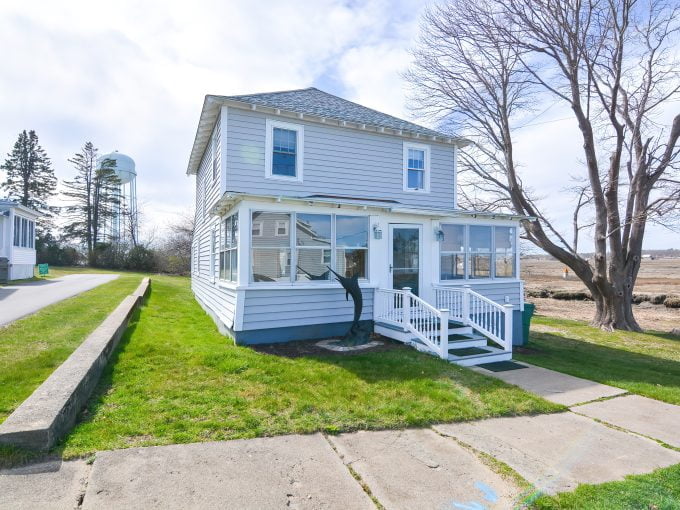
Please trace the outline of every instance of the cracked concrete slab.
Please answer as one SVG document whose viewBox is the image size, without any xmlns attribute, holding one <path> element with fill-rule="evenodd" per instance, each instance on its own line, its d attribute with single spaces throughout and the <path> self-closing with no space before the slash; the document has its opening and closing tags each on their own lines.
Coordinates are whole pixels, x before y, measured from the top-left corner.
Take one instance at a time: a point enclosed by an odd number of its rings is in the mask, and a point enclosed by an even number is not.
<svg viewBox="0 0 680 510">
<path fill-rule="evenodd" d="M 500 372 L 493 372 L 476 366 L 474 370 L 485 375 L 497 378 L 540 396 L 552 402 L 568 406 L 626 393 L 625 390 L 565 374 L 526 363 L 520 363 L 528 368 Z"/>
<path fill-rule="evenodd" d="M 680 447 L 680 406 L 673 405 L 637 395 L 628 395 L 604 401 L 595 402 L 574 407 L 573 411 L 655 439 L 675 447 Z"/>
<path fill-rule="evenodd" d="M 316 434 L 304 436 L 286 436 L 219 442 L 164 446 L 100 452 L 96 456 L 83 504 L 83 509 L 126 509 L 143 508 L 184 509 L 188 508 L 253 509 L 276 508 L 319 509 L 373 509 L 374 505 L 323 436 Z"/>
<path fill-rule="evenodd" d="M 429 429 L 411 429 L 413 430 L 362 432 L 343 434 L 329 438 L 343 457 L 343 461 L 358 473 L 377 499 L 387 509 L 406 509 L 477 508 L 500 509 L 513 508 L 520 495 L 520 491 L 512 482 L 495 473 L 474 454 L 451 439 L 443 437 Z"/>
<path fill-rule="evenodd" d="M 40 510 L 44 509 L 57 510 L 72 510 L 77 507 L 79 499 L 84 491 L 89 467 L 84 460 L 72 461 L 52 460 L 13 468 L 0 470 L 0 508 L 19 510 Z"/>
<path fill-rule="evenodd" d="M 438 432 L 455 438 L 506 463 L 531 483 L 544 492 L 551 493 L 574 490 L 581 483 L 595 484 L 622 479 L 627 475 L 647 473 L 659 468 L 680 463 L 680 453 L 663 447 L 648 439 L 611 428 L 585 417 L 569 412 L 555 414 L 523 417 L 499 418 L 467 423 L 438 425 L 434 427 Z"/>
</svg>

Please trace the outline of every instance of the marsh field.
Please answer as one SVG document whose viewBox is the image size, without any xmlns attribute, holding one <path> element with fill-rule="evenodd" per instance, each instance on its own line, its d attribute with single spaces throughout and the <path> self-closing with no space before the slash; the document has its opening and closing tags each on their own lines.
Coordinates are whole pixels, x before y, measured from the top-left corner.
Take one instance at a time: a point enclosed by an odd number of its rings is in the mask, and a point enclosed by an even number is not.
<svg viewBox="0 0 680 510">
<path fill-rule="evenodd" d="M 586 289 L 580 280 L 570 271 L 567 279 L 563 278 L 564 265 L 557 261 L 532 258 L 522 258 L 521 263 L 521 276 L 525 281 L 525 290 L 539 290 L 544 289 L 552 291 L 560 290 L 577 291 Z M 643 259 L 639 275 L 636 283 L 635 292 L 642 294 L 663 294 L 680 296 L 680 258 L 660 258 L 655 260 Z M 544 316 L 589 321 L 593 316 L 595 308 L 594 303 L 590 301 L 562 300 L 530 297 L 526 300 L 537 305 L 536 313 Z M 674 328 L 680 328 L 680 309 L 671 309 L 661 305 L 656 305 L 647 302 L 634 306 L 635 317 L 644 329 L 663 331 L 669 331 Z"/>
</svg>

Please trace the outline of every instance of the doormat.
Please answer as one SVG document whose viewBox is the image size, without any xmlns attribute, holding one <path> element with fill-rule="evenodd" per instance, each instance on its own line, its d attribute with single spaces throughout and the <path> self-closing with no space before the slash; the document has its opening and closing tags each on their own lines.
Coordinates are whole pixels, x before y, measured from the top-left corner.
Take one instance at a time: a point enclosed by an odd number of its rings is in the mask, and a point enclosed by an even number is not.
<svg viewBox="0 0 680 510">
<path fill-rule="evenodd" d="M 498 362 L 491 363 L 481 364 L 477 366 L 493 372 L 501 372 L 520 369 L 529 368 L 526 366 L 515 362 L 509 361 L 502 361 Z"/>
</svg>

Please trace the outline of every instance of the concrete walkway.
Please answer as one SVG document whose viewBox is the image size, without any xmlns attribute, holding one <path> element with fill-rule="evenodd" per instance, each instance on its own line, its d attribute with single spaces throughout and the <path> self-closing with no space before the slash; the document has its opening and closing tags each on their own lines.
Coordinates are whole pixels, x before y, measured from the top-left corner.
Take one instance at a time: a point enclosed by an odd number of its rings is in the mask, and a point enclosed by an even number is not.
<svg viewBox="0 0 680 510">
<path fill-rule="evenodd" d="M 119 509 L 153 508 L 250 509 L 273 508 L 316 509 L 354 509 L 375 508 L 374 500 L 388 509 L 510 509 L 525 496 L 512 479 L 499 474 L 480 453 L 484 453 L 510 466 L 539 491 L 550 493 L 572 490 L 581 483 L 602 483 L 680 463 L 680 451 L 666 446 L 678 440 L 677 426 L 680 407 L 629 395 L 609 397 L 611 387 L 594 383 L 596 391 L 584 391 L 588 382 L 577 378 L 550 377 L 550 371 L 529 368 L 513 371 L 513 379 L 552 400 L 566 398 L 573 410 L 549 415 L 487 419 L 475 422 L 436 425 L 432 428 L 394 431 L 367 431 L 329 436 L 318 434 L 129 449 L 96 453 L 94 462 L 56 461 L 0 471 L 0 508 L 104 508 Z M 590 403 L 592 396 L 604 392 L 608 399 Z M 575 386 L 585 400 L 575 403 Z M 493 373 L 500 378 L 507 377 L 509 372 Z M 616 425 L 611 427 L 592 418 Z"/>
<path fill-rule="evenodd" d="M 0 287 L 0 326 L 8 324 L 18 319 L 36 312 L 45 307 L 89 290 L 115 279 L 119 276 L 112 274 L 75 274 L 57 278 Z"/>
</svg>

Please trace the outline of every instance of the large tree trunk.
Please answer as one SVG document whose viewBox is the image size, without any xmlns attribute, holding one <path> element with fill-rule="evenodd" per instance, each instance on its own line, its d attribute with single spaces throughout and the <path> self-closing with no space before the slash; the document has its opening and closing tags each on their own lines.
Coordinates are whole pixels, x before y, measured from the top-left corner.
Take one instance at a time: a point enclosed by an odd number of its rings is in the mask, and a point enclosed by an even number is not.
<svg viewBox="0 0 680 510">
<path fill-rule="evenodd" d="M 618 292 L 613 289 L 603 292 L 598 289 L 591 293 L 596 306 L 596 311 L 595 316 L 592 321 L 592 325 L 608 331 L 612 331 L 616 329 L 631 331 L 642 331 L 634 317 L 632 307 L 632 292 L 626 289 L 623 293 Z"/>
</svg>

